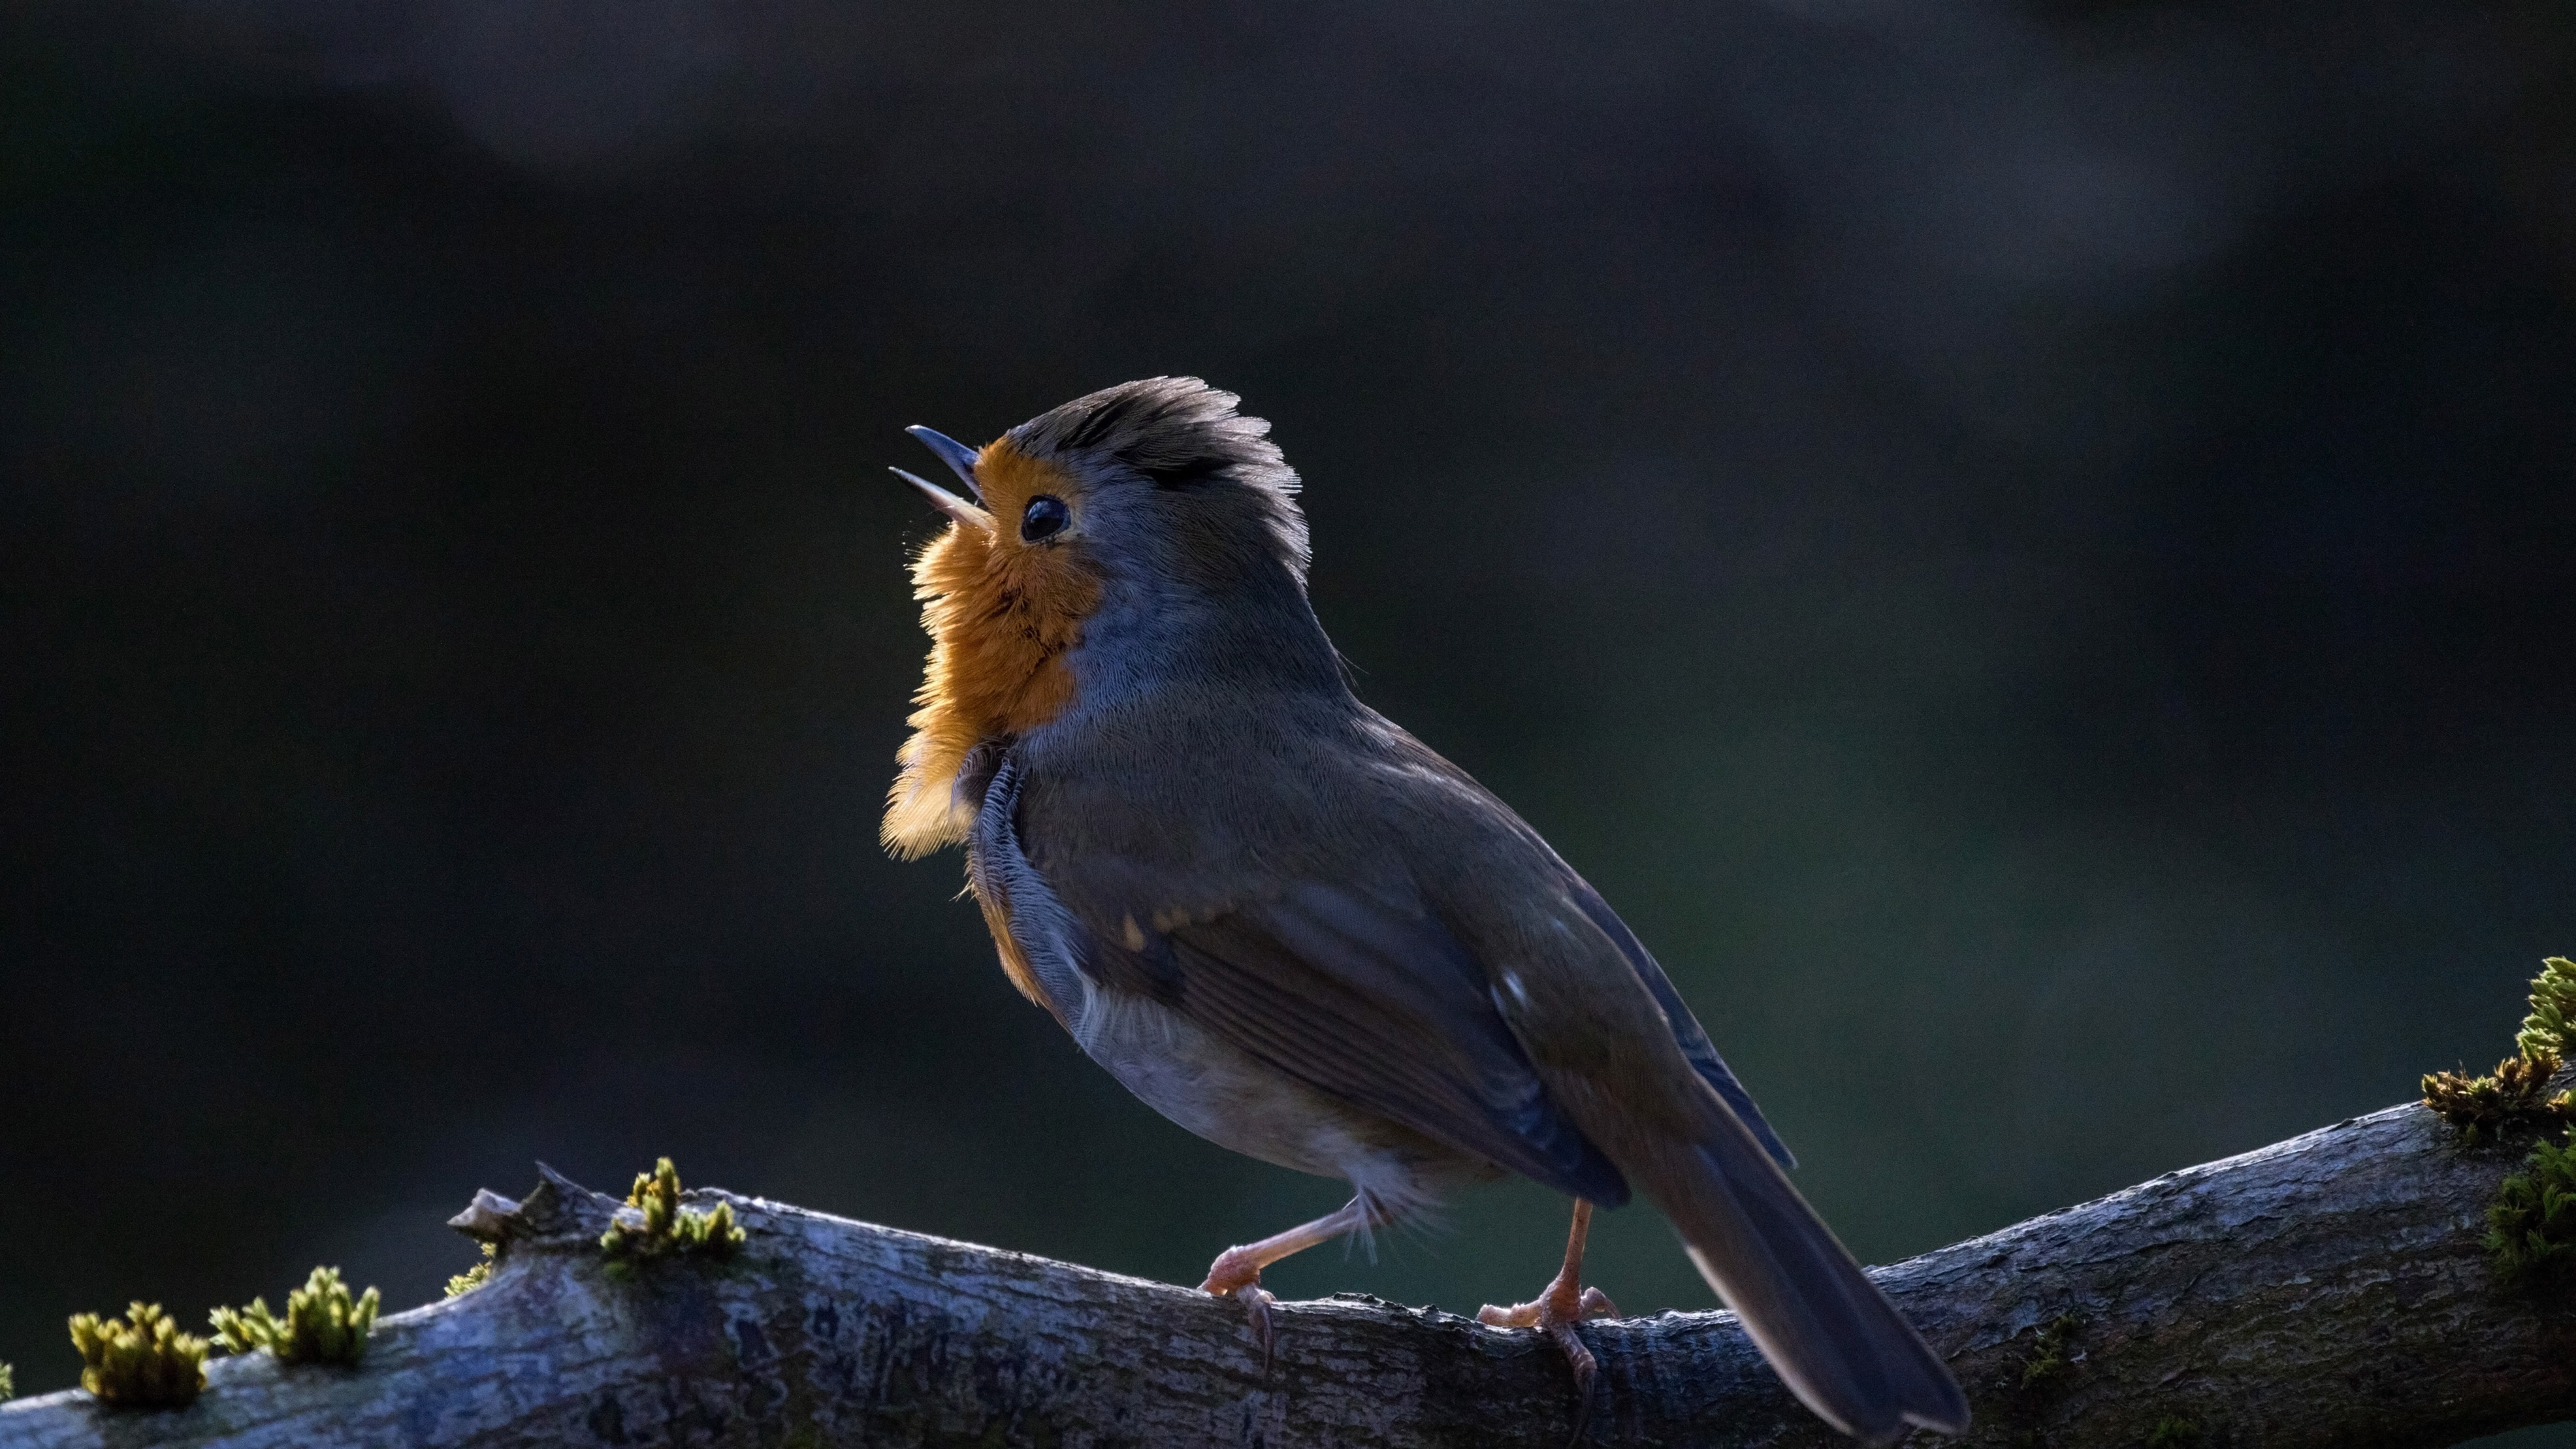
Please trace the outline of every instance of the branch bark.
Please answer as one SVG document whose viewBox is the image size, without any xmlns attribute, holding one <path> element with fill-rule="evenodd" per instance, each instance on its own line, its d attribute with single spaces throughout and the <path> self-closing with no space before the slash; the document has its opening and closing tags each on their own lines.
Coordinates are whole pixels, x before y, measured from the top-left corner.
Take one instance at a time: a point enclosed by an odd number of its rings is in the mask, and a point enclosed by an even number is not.
<svg viewBox="0 0 2576 1449">
<path fill-rule="evenodd" d="M 730 1201 L 750 1240 L 731 1261 L 671 1260 L 612 1271 L 596 1247 L 616 1202 L 551 1174 L 522 1205 L 482 1195 L 458 1225 L 507 1238 L 502 1264 L 484 1289 L 381 1321 L 363 1368 L 283 1367 L 264 1357 L 219 1360 L 194 1407 L 157 1413 L 103 1409 L 77 1390 L 0 1406 L 0 1444 L 12 1449 L 172 1446 L 866 1445 L 1559 1447 L 1573 1422 L 1568 1371 L 1541 1336 L 1353 1295 L 1280 1307 L 1278 1360 L 1266 1375 L 1236 1308 L 1190 1291 L 708 1191 L 689 1194 L 695 1207 Z M 2483 1209 L 2528 1142 L 2472 1150 L 2421 1106 L 2409 1104 L 2179 1173 L 1877 1271 L 1876 1276 L 1958 1373 L 1976 1408 L 1976 1445 L 2427 1446 L 2576 1415 L 2576 1304 L 2567 1294 L 2497 1282 L 2481 1245 Z M 1791 1400 L 1728 1313 L 1697 1313 L 1585 1325 L 1602 1370 L 1590 1442 L 1679 1446 L 1823 1446 L 1841 1442 Z"/>
</svg>

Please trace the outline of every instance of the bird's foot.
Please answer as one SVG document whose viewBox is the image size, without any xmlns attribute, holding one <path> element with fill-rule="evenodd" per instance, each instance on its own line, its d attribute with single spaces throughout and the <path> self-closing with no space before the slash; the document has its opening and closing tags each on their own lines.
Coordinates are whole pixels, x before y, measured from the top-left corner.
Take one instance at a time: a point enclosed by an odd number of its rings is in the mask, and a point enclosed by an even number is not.
<svg viewBox="0 0 2576 1449">
<path fill-rule="evenodd" d="M 1501 1328 L 1536 1327 L 1547 1334 L 1566 1358 L 1574 1376 L 1577 1400 L 1574 1427 L 1568 1445 L 1580 1445 L 1588 1427 L 1598 1362 L 1574 1330 L 1578 1322 L 1618 1316 L 1615 1305 L 1599 1287 L 1583 1287 L 1571 1274 L 1559 1274 L 1535 1301 L 1507 1307 L 1488 1305 L 1479 1310 L 1478 1319 L 1486 1325 Z"/>
<path fill-rule="evenodd" d="M 1261 1350 L 1263 1373 L 1267 1378 L 1272 1366 L 1276 1341 L 1269 1308 L 1277 1300 L 1259 1285 L 1262 1265 L 1249 1249 L 1238 1247 L 1229 1249 L 1215 1260 L 1199 1290 L 1221 1297 L 1232 1297 L 1244 1305 L 1251 1334 Z"/>
</svg>

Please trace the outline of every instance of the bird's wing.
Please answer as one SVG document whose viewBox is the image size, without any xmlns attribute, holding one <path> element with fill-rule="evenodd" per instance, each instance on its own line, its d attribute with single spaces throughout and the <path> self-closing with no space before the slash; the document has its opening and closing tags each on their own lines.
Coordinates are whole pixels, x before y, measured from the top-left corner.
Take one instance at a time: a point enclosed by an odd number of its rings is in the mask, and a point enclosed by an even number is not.
<svg viewBox="0 0 2576 1449">
<path fill-rule="evenodd" d="M 1796 1168 L 1797 1161 L 1724 1060 L 1656 960 L 1592 887 L 1566 868 L 1569 893 L 1591 922 L 1608 936 L 1648 988 L 1664 1014 L 1687 1060 L 1745 1124 L 1765 1152 L 1784 1168 Z"/>
<path fill-rule="evenodd" d="M 1324 1093 L 1564 1192 L 1614 1207 L 1630 1193 L 1618 1170 L 1574 1125 L 1547 1090 L 1495 1005 L 1483 966 L 1430 913 L 1347 887 L 1308 879 L 1159 921 L 1122 909 L 1114 925 L 1094 929 L 1087 964 L 1106 985 L 1150 995 L 1226 1041 Z M 1075 904 L 1075 914 L 1096 921 L 1104 913 Z"/>
<path fill-rule="evenodd" d="M 1487 870 L 1462 875 L 1416 853 L 1417 876 L 1429 879 L 1436 908 L 1462 925 L 1469 949 L 1509 955 L 1511 931 L 1495 933 L 1497 899 L 1525 908 L 1558 901 L 1573 907 L 1598 934 L 1557 929 L 1513 942 L 1524 950 L 1536 943 L 1562 967 L 1581 973 L 1597 972 L 1596 989 L 1622 995 L 1620 962 L 1645 988 L 1682 1056 L 1747 1128 L 1764 1152 L 1785 1169 L 1797 1161 L 1720 1054 L 1663 969 L 1600 895 L 1506 804 L 1465 772 L 1382 717 L 1371 716 L 1386 763 L 1373 776 L 1379 787 L 1402 799 L 1404 813 L 1447 820 L 1443 839 L 1479 841 L 1478 857 Z M 1506 882 L 1491 874 L 1495 867 L 1514 878 Z"/>
<path fill-rule="evenodd" d="M 992 780 L 973 836 L 972 877 L 1058 1018 L 1075 1026 L 1085 1008 L 1073 970 L 1098 987 L 1146 996 L 1294 1080 L 1463 1152 L 1608 1207 L 1628 1201 L 1626 1180 L 1552 1098 L 1496 1006 L 1483 966 L 1421 906 L 1315 880 L 1272 882 L 1222 901 L 1179 910 L 1115 883 L 1132 877 L 1117 860 L 1091 855 L 1080 870 L 1040 871 L 1023 848 L 1014 822 L 1020 772 L 1007 762 Z"/>
</svg>

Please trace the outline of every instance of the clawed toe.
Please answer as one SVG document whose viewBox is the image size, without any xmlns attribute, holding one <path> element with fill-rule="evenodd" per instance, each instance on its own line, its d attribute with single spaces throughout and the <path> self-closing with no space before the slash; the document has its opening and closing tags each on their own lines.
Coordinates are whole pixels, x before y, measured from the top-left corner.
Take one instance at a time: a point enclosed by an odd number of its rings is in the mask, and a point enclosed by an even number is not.
<svg viewBox="0 0 2576 1449">
<path fill-rule="evenodd" d="M 1251 1334 L 1261 1350 L 1263 1375 L 1267 1377 L 1274 1361 L 1276 1340 L 1270 1310 L 1276 1299 L 1259 1285 L 1260 1264 L 1255 1253 L 1243 1248 L 1232 1248 L 1217 1258 L 1200 1290 L 1219 1297 L 1231 1297 L 1244 1305 Z"/>
<path fill-rule="evenodd" d="M 1568 1440 L 1569 1449 L 1582 1444 L 1587 1432 L 1593 1401 L 1594 1382 L 1597 1376 L 1597 1359 L 1577 1335 L 1572 1320 L 1553 1320 L 1545 1323 L 1545 1329 L 1567 1359 L 1575 1382 L 1575 1411 L 1573 1428 Z"/>
<path fill-rule="evenodd" d="M 1487 1304 L 1478 1310 L 1477 1319 L 1487 1326 L 1499 1328 L 1522 1328 L 1538 1326 L 1541 1314 L 1541 1305 L 1537 1301 L 1507 1307 Z"/>
<path fill-rule="evenodd" d="M 1556 1283 L 1536 1301 L 1507 1307 L 1488 1305 L 1479 1310 L 1478 1321 L 1496 1328 L 1539 1328 L 1560 1350 L 1573 1374 L 1575 1390 L 1575 1416 L 1569 1446 L 1581 1444 L 1588 1429 L 1598 1362 L 1575 1330 L 1578 1322 L 1616 1316 L 1616 1308 L 1602 1291 L 1592 1287 L 1575 1296 L 1568 1285 Z"/>
<path fill-rule="evenodd" d="M 1270 1309 L 1276 1301 L 1274 1296 L 1254 1282 L 1234 1289 L 1231 1295 L 1245 1306 L 1250 1331 L 1262 1354 L 1262 1370 L 1265 1378 L 1269 1375 L 1274 1361 L 1276 1340 Z"/>
</svg>

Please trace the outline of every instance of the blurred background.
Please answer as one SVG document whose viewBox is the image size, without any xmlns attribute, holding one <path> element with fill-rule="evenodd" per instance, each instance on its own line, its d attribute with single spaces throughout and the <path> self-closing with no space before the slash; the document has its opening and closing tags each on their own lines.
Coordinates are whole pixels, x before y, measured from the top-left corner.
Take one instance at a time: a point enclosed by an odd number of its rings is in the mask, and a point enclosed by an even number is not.
<svg viewBox="0 0 2576 1449">
<path fill-rule="evenodd" d="M 907 6 L 829 3 L 217 0 L 0 6 L 0 1088 L 0 1350 L 30 1392 L 75 1380 L 63 1316 L 151 1297 L 191 1319 L 334 1262 L 408 1307 L 475 1258 L 441 1223 L 480 1186 L 521 1193 L 538 1158 L 603 1189 L 670 1152 L 690 1181 L 1185 1283 L 1220 1249 L 1337 1205 L 1339 1188 L 1226 1155 L 1135 1104 L 1005 984 L 953 857 L 895 865 L 875 833 L 924 649 L 905 566 L 936 520 L 884 467 L 927 467 L 906 423 L 979 441 L 1059 401 L 1133 376 L 1194 372 L 1242 393 L 1308 480 L 1316 602 L 1366 697 L 1515 802 L 1654 947 L 1805 1164 L 1800 1184 L 1864 1259 L 1883 1262 L 2412 1096 L 2421 1071 L 2502 1055 L 2541 955 L 2576 950 L 2576 487 L 2576 20 L 2564 6 L 1746 3 L 1652 6 Z M 1562 1240 L 1561 1204 L 1520 1186 L 1465 1198 L 1441 1224 L 1274 1269 L 1283 1295 L 1358 1290 L 1465 1311 L 1535 1290 Z M 1711 1305 L 1663 1224 L 1642 1207 L 1606 1220 L 1594 1275 L 1631 1313 Z"/>
</svg>

